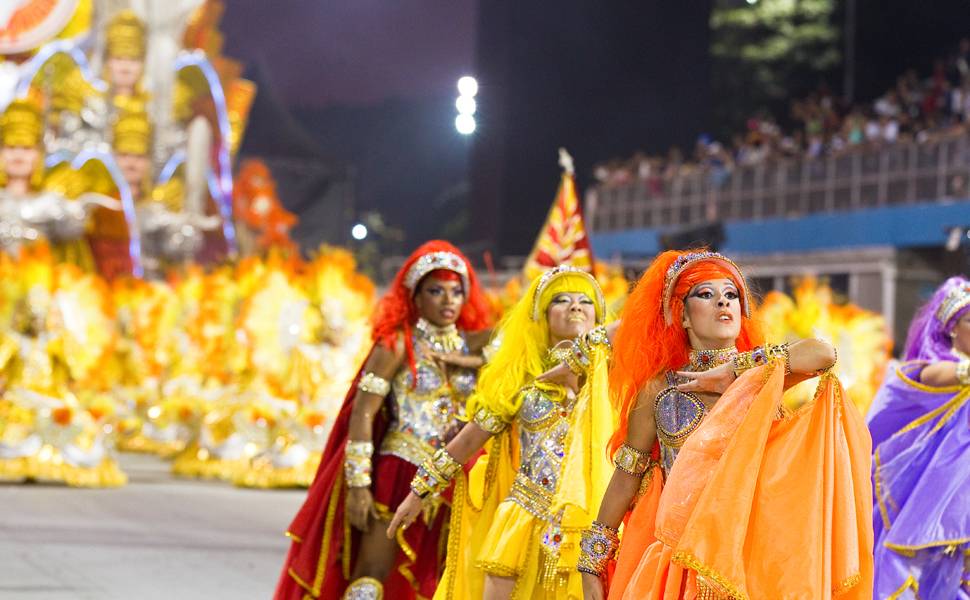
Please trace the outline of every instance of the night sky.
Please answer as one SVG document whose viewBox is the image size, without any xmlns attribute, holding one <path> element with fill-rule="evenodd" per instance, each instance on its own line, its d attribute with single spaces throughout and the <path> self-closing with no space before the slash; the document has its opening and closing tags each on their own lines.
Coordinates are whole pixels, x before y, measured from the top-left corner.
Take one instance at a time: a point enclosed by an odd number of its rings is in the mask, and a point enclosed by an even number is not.
<svg viewBox="0 0 970 600">
<path fill-rule="evenodd" d="M 580 187 L 590 184 L 593 164 L 639 150 L 662 152 L 675 144 L 689 148 L 698 134 L 710 128 L 710 74 L 708 16 L 712 0 L 678 4 L 653 0 L 611 3 L 594 0 L 561 0 L 553 5 L 531 0 L 414 0 L 400 4 L 374 0 L 228 0 L 222 26 L 226 40 L 225 53 L 248 64 L 248 76 L 258 72 L 262 91 L 292 112 L 293 122 L 325 158 L 352 167 L 358 213 L 375 209 L 406 233 L 405 241 L 384 251 L 403 254 L 428 237 L 447 235 L 461 216 L 471 224 L 452 237 L 478 256 L 483 249 L 518 255 L 528 252 L 555 192 L 558 178 L 555 149 L 563 144 L 573 151 Z M 945 51 L 970 29 L 970 15 L 965 0 L 914 3 L 907 0 L 858 0 L 858 93 L 872 99 L 908 65 L 927 70 L 932 57 Z M 479 76 L 479 131 L 470 139 L 460 137 L 453 128 L 456 79 L 467 72 Z M 242 150 L 273 148 L 274 123 L 262 123 L 259 139 L 247 139 Z"/>
<path fill-rule="evenodd" d="M 274 81 L 282 98 L 293 107 L 321 107 L 352 104 L 373 104 L 392 97 L 421 98 L 452 92 L 457 78 L 474 67 L 476 0 L 390 2 L 378 0 L 227 0 L 221 28 L 226 38 L 225 54 L 249 64 L 262 60 L 271 67 Z"/>
</svg>

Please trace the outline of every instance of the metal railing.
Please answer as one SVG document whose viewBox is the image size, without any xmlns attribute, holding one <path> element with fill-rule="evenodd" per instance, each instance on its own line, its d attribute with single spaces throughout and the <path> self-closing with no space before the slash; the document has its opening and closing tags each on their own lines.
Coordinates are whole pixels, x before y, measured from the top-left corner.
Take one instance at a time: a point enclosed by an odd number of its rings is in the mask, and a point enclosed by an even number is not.
<svg viewBox="0 0 970 600">
<path fill-rule="evenodd" d="M 601 232 L 646 228 L 676 229 L 723 221 L 793 217 L 896 205 L 970 199 L 970 141 L 967 134 L 934 141 L 901 143 L 876 149 L 862 149 L 824 158 L 783 160 L 729 170 L 698 171 L 669 178 L 640 179 L 620 184 L 600 184 L 587 195 L 586 214 L 591 230 Z"/>
</svg>

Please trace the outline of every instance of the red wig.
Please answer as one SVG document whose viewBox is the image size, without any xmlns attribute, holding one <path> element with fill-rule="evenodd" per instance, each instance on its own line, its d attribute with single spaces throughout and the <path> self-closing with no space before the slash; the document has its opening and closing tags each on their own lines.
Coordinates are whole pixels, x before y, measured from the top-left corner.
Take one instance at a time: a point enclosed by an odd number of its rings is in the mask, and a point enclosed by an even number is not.
<svg viewBox="0 0 970 600">
<path fill-rule="evenodd" d="M 457 321 L 457 326 L 464 331 L 480 331 L 491 325 L 491 316 L 488 302 L 480 286 L 475 272 L 469 260 L 452 244 L 439 240 L 432 240 L 424 244 L 414 251 L 397 273 L 388 290 L 378 303 L 372 319 L 372 337 L 375 342 L 393 350 L 398 334 L 403 334 L 409 365 L 413 371 L 415 363 L 412 336 L 412 328 L 419 316 L 412 297 L 420 285 L 419 281 L 413 290 L 408 288 L 405 282 L 408 272 L 422 256 L 437 252 L 449 252 L 459 257 L 465 264 L 469 289 L 464 290 L 465 296 L 461 312 Z M 442 279 L 462 279 L 457 272 L 439 268 L 426 274 L 423 279 L 433 275 Z"/>
<path fill-rule="evenodd" d="M 666 273 L 679 256 L 707 250 L 699 249 L 684 251 L 667 251 L 659 255 L 644 273 L 625 303 L 622 321 L 613 340 L 613 363 L 610 372 L 611 398 L 620 417 L 619 427 L 611 440 L 611 452 L 624 442 L 627 434 L 628 416 L 636 401 L 637 394 L 649 382 L 670 370 L 681 368 L 688 363 L 690 348 L 687 333 L 683 326 L 684 299 L 692 288 L 699 283 L 715 279 L 731 279 L 742 293 L 747 289 L 746 284 L 720 262 L 709 260 L 698 260 L 687 265 L 677 277 L 670 303 L 673 322 L 669 325 L 665 322 L 662 301 Z M 740 333 L 736 341 L 737 350 L 746 351 L 762 343 L 762 335 L 757 324 L 742 312 Z"/>
</svg>

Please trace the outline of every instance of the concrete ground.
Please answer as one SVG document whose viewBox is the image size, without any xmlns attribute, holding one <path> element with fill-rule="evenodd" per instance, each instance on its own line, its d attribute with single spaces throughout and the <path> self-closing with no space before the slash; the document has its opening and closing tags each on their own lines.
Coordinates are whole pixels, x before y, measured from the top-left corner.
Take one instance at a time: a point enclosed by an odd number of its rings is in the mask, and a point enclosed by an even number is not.
<svg viewBox="0 0 970 600">
<path fill-rule="evenodd" d="M 183 480 L 169 475 L 169 464 L 153 456 L 122 454 L 120 463 L 131 479 L 129 485 L 121 489 L 88 490 L 41 484 L 0 484 L 0 599 L 50 600 L 179 599 L 270 599 L 289 542 L 282 534 L 306 495 L 304 490 L 245 490 L 222 482 Z"/>
</svg>

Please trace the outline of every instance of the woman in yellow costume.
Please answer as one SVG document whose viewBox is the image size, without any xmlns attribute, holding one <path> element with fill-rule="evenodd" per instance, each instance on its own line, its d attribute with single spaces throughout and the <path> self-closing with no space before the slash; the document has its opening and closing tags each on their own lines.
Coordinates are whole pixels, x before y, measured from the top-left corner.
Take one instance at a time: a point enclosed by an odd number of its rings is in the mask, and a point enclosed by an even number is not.
<svg viewBox="0 0 970 600">
<path fill-rule="evenodd" d="M 559 266 L 534 279 L 526 294 L 505 317 L 500 333 L 502 344 L 484 370 L 467 412 L 475 417 L 450 444 L 422 466 L 412 483 L 412 494 L 403 502 L 389 528 L 389 536 L 415 520 L 425 504 L 461 472 L 461 464 L 471 459 L 487 442 L 486 455 L 474 465 L 467 486 L 459 485 L 451 520 L 446 568 L 435 598 L 581 598 L 581 578 L 575 570 L 580 532 L 591 523 L 610 474 L 606 454 L 595 450 L 606 446 L 614 424 L 607 396 L 607 364 L 609 356 L 604 298 L 594 277 L 576 268 Z M 567 385 L 538 382 L 534 379 L 565 356 L 577 373 L 585 373 L 577 394 Z M 557 345 L 577 337 L 579 341 L 571 346 Z"/>
<path fill-rule="evenodd" d="M 609 386 L 621 422 L 610 444 L 616 468 L 602 501 L 597 519 L 583 535 L 578 565 L 587 599 L 602 599 L 607 579 L 610 598 L 671 600 L 871 598 L 873 576 L 869 437 L 861 417 L 829 370 L 836 361 L 832 346 L 816 340 L 800 340 L 778 346 L 761 342 L 744 276 L 734 262 L 715 252 L 698 250 L 662 253 L 647 270 L 626 303 L 623 322 L 616 331 Z M 814 400 L 790 414 L 780 406 L 785 387 L 821 374 Z M 620 545 L 615 571 L 610 559 Z"/>
</svg>

